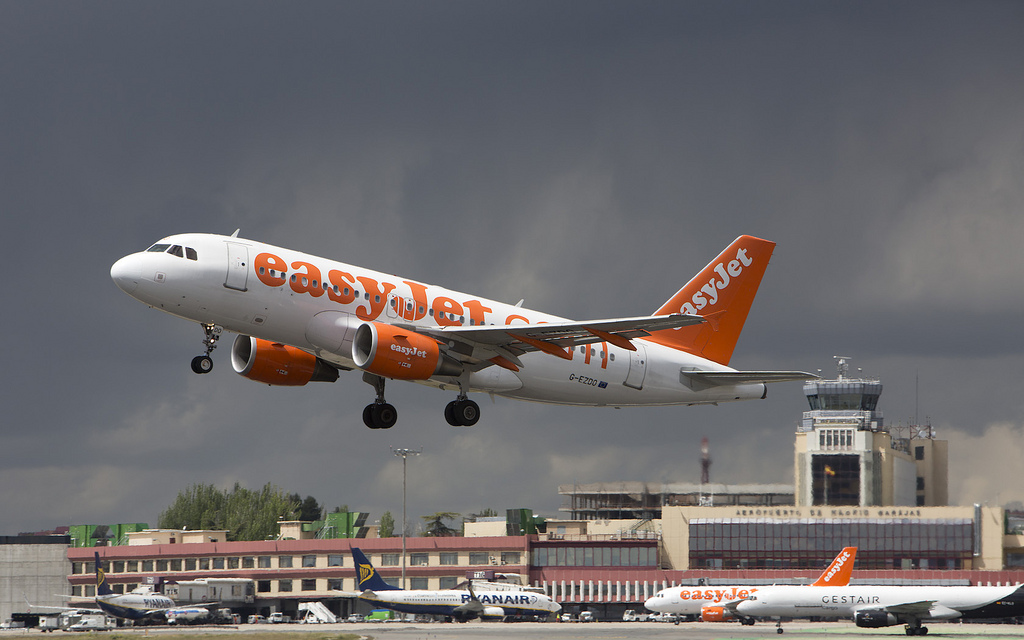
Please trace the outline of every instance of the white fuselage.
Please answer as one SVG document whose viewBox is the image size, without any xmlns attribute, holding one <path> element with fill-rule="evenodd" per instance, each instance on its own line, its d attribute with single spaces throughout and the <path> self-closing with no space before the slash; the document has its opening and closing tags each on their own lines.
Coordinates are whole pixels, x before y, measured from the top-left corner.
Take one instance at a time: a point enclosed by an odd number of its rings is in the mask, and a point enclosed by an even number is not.
<svg viewBox="0 0 1024 640">
<path fill-rule="evenodd" d="M 648 610 L 660 613 L 668 613 L 680 615 L 699 615 L 705 606 L 718 606 L 724 603 L 746 598 L 762 587 L 745 585 L 743 586 L 695 586 L 673 587 L 661 590 L 645 601 L 644 605 Z"/>
<path fill-rule="evenodd" d="M 844 587 L 775 586 L 760 589 L 749 599 L 738 604 L 736 609 L 741 615 L 757 617 L 851 617 L 861 610 L 879 610 L 929 602 L 920 615 L 908 615 L 923 620 L 935 620 L 971 617 L 970 613 L 1014 594 L 1019 586 L 871 586 L 853 585 Z"/>
<path fill-rule="evenodd" d="M 155 612 L 162 612 L 175 606 L 174 600 L 157 593 L 144 594 L 128 593 L 130 594 L 97 596 L 96 601 L 99 607 L 105 612 L 116 617 L 131 619 L 138 619 L 146 617 Z"/>
<path fill-rule="evenodd" d="M 459 616 L 458 608 L 464 607 L 473 600 L 469 590 L 394 590 L 363 593 L 360 598 L 376 605 L 402 612 L 449 616 Z M 556 613 L 561 610 L 561 606 L 545 595 L 532 592 L 518 591 L 474 591 L 483 608 L 483 617 L 524 616 L 544 616 Z"/>
<path fill-rule="evenodd" d="M 166 238 L 160 243 L 181 245 L 195 251 L 196 259 L 152 251 L 132 254 L 116 262 L 110 273 L 120 289 L 150 306 L 193 321 L 220 326 L 229 331 L 298 347 L 342 368 L 356 368 L 352 355 L 352 339 L 357 325 L 368 321 L 415 326 L 535 325 L 563 320 L 551 315 L 246 239 L 206 234 L 182 234 Z M 469 375 L 469 389 L 520 399 L 563 404 L 598 406 L 629 406 L 713 403 L 763 397 L 766 388 L 760 383 L 690 388 L 680 370 L 734 371 L 728 367 L 652 341 L 636 339 L 633 352 L 602 342 L 572 348 L 570 361 L 541 352 L 525 353 L 519 372 L 492 365 Z M 331 318 L 330 326 L 350 326 L 348 334 L 323 335 L 324 318 Z M 453 377 L 436 376 L 422 382 L 438 386 L 454 384 Z"/>
</svg>

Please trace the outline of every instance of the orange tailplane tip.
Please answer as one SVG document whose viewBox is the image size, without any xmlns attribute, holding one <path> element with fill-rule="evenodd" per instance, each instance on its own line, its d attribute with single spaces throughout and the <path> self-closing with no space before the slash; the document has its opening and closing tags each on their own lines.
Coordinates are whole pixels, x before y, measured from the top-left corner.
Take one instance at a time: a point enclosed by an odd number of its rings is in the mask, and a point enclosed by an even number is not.
<svg viewBox="0 0 1024 640">
<path fill-rule="evenodd" d="M 728 364 L 775 246 L 773 242 L 750 236 L 740 236 L 660 308 L 656 311 L 655 316 L 679 313 L 708 317 L 713 316 L 715 320 L 696 325 L 656 332 L 648 340 L 694 354 L 724 365 Z"/>
</svg>

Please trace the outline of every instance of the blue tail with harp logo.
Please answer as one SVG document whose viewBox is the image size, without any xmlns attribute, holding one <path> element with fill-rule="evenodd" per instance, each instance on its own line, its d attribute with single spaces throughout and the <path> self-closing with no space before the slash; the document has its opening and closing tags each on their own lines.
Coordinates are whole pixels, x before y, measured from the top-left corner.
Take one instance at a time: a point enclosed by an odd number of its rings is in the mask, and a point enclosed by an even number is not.
<svg viewBox="0 0 1024 640">
<path fill-rule="evenodd" d="M 359 548 L 352 547 L 351 550 L 356 572 L 357 588 L 363 591 L 367 590 L 376 591 L 401 590 L 400 588 L 390 585 L 381 578 L 368 559 Z"/>
<path fill-rule="evenodd" d="M 114 593 L 107 582 L 105 574 L 99 554 L 95 551 L 95 564 L 96 586 L 96 595 L 99 596 L 113 595 Z"/>
</svg>

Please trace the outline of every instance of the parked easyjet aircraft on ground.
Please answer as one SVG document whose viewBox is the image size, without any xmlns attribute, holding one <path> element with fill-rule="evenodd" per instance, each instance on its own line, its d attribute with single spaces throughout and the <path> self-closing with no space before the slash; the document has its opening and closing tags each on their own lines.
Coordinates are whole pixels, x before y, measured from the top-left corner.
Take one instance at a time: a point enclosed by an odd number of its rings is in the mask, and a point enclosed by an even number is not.
<svg viewBox="0 0 1024 640">
<path fill-rule="evenodd" d="M 376 400 L 363 410 L 364 423 L 373 429 L 394 426 L 398 413 L 384 398 L 386 379 L 408 380 L 457 391 L 457 397 L 445 407 L 445 417 L 452 426 L 472 426 L 479 419 L 479 406 L 466 396 L 471 390 L 548 403 L 595 406 L 632 406 L 704 404 L 765 397 L 767 382 L 806 380 L 814 375 L 790 371 L 737 371 L 727 366 L 775 244 L 743 235 L 650 316 L 574 322 L 535 311 L 237 237 L 187 233 L 164 238 L 146 250 L 117 260 L 110 275 L 121 290 L 155 308 L 202 324 L 206 353 L 193 359 L 192 370 L 204 374 L 212 368 L 211 354 L 223 329 L 238 333 L 231 350 L 232 367 L 241 375 L 267 384 L 290 385 L 337 380 L 339 370 L 362 369 L 363 379 L 376 389 Z"/>
<path fill-rule="evenodd" d="M 841 617 L 852 618 L 858 627 L 877 628 L 903 624 L 907 635 L 926 635 L 929 629 L 920 624 L 924 621 L 945 621 L 957 619 L 1000 619 L 1024 616 L 1024 586 L 874 586 L 856 585 L 843 587 L 829 587 L 821 589 L 804 586 L 775 586 L 762 588 L 736 606 L 737 614 L 746 616 L 791 618 L 820 617 Z M 782 633 L 781 620 L 777 632 Z"/>
<path fill-rule="evenodd" d="M 740 586 L 682 586 L 663 589 L 647 600 L 644 606 L 651 611 L 687 616 L 700 616 L 701 620 L 708 622 L 721 622 L 737 618 L 743 625 L 754 625 L 754 618 L 736 615 L 735 606 L 765 586 L 742 585 Z M 857 547 L 847 547 L 842 550 L 825 570 L 811 586 L 816 587 L 848 585 L 855 560 Z"/>
</svg>

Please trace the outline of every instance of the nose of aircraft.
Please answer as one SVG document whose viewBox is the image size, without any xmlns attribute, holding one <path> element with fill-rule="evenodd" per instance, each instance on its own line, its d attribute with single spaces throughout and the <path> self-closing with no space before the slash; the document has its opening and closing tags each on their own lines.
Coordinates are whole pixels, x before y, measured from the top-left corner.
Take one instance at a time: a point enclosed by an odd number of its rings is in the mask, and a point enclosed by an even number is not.
<svg viewBox="0 0 1024 640">
<path fill-rule="evenodd" d="M 116 286 L 126 293 L 132 294 L 138 285 L 139 279 L 138 259 L 137 254 L 133 254 L 120 259 L 113 264 L 110 271 L 110 275 Z"/>
</svg>

